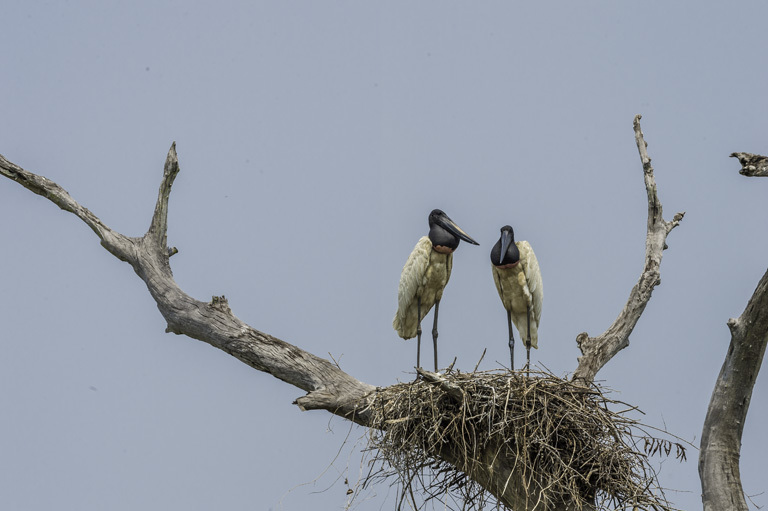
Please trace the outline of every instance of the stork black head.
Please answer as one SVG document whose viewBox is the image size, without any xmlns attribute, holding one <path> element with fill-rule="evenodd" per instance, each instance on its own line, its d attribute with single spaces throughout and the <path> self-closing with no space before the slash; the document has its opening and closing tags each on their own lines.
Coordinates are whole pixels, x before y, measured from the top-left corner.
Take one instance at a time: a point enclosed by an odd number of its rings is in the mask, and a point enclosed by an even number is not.
<svg viewBox="0 0 768 511">
<path fill-rule="evenodd" d="M 505 225 L 501 230 L 501 236 L 492 249 L 490 255 L 492 264 L 499 266 L 513 265 L 517 263 L 520 257 L 518 249 L 514 241 L 514 231 L 511 226 Z"/>
<path fill-rule="evenodd" d="M 435 209 L 429 214 L 429 227 L 430 225 L 429 237 L 434 247 L 438 246 L 443 247 L 450 253 L 458 247 L 460 240 L 476 245 L 480 245 L 468 235 L 457 225 L 441 210 Z"/>
</svg>

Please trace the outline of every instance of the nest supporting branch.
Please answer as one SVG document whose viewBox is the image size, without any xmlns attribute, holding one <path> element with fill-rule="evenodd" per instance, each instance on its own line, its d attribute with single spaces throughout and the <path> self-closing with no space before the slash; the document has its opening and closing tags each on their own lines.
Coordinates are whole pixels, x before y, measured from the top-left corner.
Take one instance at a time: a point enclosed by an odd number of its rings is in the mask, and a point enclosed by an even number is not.
<svg viewBox="0 0 768 511">
<path fill-rule="evenodd" d="M 104 247 L 120 260 L 128 262 L 143 281 L 167 323 L 166 331 L 185 335 L 205 342 L 228 353 L 256 369 L 270 374 L 307 392 L 295 401 L 302 410 L 323 409 L 364 425 L 368 418 L 365 410 L 368 396 L 376 388 L 352 377 L 330 362 L 270 335 L 259 331 L 234 316 L 224 296 L 214 298 L 209 302 L 199 301 L 186 294 L 173 279 L 169 258 L 177 249 L 167 247 L 167 224 L 169 199 L 172 185 L 179 172 L 179 163 L 174 142 L 168 152 L 154 212 L 149 229 L 142 237 L 129 237 L 112 230 L 94 214 L 74 200 L 66 190 L 51 180 L 28 171 L 0 156 L 0 174 L 16 182 L 78 217 L 96 233 Z"/>
</svg>

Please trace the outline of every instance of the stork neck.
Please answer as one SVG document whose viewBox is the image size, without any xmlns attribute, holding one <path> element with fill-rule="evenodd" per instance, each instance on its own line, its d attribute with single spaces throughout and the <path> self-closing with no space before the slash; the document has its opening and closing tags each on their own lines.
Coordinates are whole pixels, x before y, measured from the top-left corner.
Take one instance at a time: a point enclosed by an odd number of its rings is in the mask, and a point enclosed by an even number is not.
<svg viewBox="0 0 768 511">
<path fill-rule="evenodd" d="M 429 238 L 432 243 L 434 249 L 442 253 L 451 253 L 459 246 L 459 238 L 447 230 L 438 225 L 432 225 L 429 234 Z M 443 252 L 435 247 L 441 247 L 449 252 Z"/>
<path fill-rule="evenodd" d="M 433 250 L 441 254 L 451 254 L 453 253 L 455 249 L 441 245 L 434 245 L 433 243 Z"/>
<path fill-rule="evenodd" d="M 514 266 L 519 262 L 520 254 L 516 244 L 514 241 L 510 243 L 503 255 L 503 259 L 500 259 L 502 255 L 501 250 L 502 243 L 500 239 L 494 246 L 491 251 L 490 258 L 493 265 L 500 268 L 509 268 Z"/>
</svg>

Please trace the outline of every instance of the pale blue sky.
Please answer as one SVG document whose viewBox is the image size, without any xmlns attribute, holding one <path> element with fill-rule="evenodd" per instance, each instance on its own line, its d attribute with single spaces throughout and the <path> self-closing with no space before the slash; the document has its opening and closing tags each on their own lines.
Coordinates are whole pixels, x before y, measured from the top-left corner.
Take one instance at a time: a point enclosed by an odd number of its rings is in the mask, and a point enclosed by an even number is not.
<svg viewBox="0 0 768 511">
<path fill-rule="evenodd" d="M 730 338 L 725 321 L 741 312 L 766 266 L 767 180 L 741 178 L 732 151 L 768 152 L 768 43 L 753 21 L 768 17 L 766 3 L 664 2 L 511 3 L 421 2 L 93 2 L 5 2 L 0 37 L 0 154 L 59 183 L 111 227 L 127 235 L 141 235 L 148 227 L 167 149 L 175 139 L 182 168 L 171 197 L 168 243 L 181 250 L 170 262 L 180 287 L 199 300 L 225 294 L 235 314 L 255 327 L 324 357 L 330 352 L 351 375 L 377 386 L 411 378 L 416 343 L 401 341 L 391 328 L 400 270 L 415 242 L 427 232 L 427 213 L 441 207 L 482 246 L 460 245 L 440 310 L 441 366 L 458 357 L 457 368 L 471 370 L 486 347 L 483 369 L 496 368 L 507 361 L 505 314 L 492 283 L 488 253 L 507 222 L 537 250 L 546 292 L 536 362 L 562 375 L 575 369 L 578 332 L 600 333 L 615 319 L 642 269 L 647 200 L 632 130 L 633 115 L 640 113 L 667 219 L 685 209 L 685 222 L 669 236 L 659 286 L 625 349 L 598 376 L 646 414 L 644 420 L 698 443 L 706 407 Z M 0 270 L 2 335 L 0 368 L 0 508 L 23 510 L 269 510 L 344 509 L 346 486 L 333 480 L 348 467 L 350 484 L 358 480 L 360 428 L 353 428 L 340 456 L 318 482 L 347 436 L 349 424 L 321 412 L 302 413 L 290 403 L 302 392 L 199 342 L 164 333 L 165 325 L 143 284 L 128 266 L 107 253 L 83 223 L 6 179 L 0 182 Z M 758 379 L 744 436 L 742 475 L 748 494 L 765 493 L 768 444 L 758 429 L 767 421 L 765 375 Z M 688 463 L 664 462 L 660 479 L 682 509 L 700 509 L 696 451 L 690 450 Z M 379 486 L 358 496 L 355 510 L 393 509 L 393 495 Z"/>
</svg>

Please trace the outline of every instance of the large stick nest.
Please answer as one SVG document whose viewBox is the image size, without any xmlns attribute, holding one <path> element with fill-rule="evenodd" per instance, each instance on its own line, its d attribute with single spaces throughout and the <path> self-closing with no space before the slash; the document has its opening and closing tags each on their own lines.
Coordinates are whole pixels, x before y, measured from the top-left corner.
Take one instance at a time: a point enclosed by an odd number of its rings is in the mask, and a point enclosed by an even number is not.
<svg viewBox="0 0 768 511">
<path fill-rule="evenodd" d="M 366 483 L 387 480 L 399 487 L 400 501 L 416 509 L 433 498 L 451 508 L 482 509 L 488 502 L 506 510 L 497 497 L 512 488 L 524 495 L 513 506 L 533 510 L 547 510 L 568 502 L 568 509 L 672 509 L 658 484 L 648 457 L 658 453 L 686 459 L 683 445 L 649 436 L 644 426 L 627 415 L 636 408 L 608 398 L 599 386 L 574 383 L 549 374 L 495 371 L 475 373 L 450 372 L 443 375 L 421 372 L 423 378 L 377 390 L 371 409 L 374 417 L 369 440 L 373 459 Z M 495 497 L 477 483 L 476 479 L 487 481 L 502 472 L 508 474 L 495 481 Z"/>
</svg>

